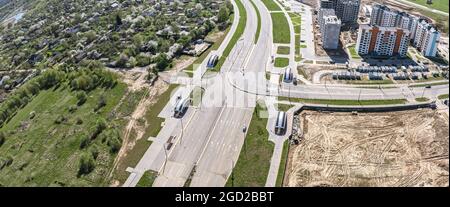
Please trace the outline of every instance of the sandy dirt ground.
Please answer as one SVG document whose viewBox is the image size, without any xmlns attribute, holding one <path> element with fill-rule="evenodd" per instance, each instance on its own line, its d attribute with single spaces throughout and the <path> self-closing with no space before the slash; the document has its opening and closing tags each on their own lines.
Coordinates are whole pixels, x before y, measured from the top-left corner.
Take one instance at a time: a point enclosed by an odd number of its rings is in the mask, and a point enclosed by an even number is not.
<svg viewBox="0 0 450 207">
<path fill-rule="evenodd" d="M 291 148 L 288 163 L 284 184 L 291 187 L 296 186 L 449 186 L 449 130 L 448 117 L 441 112 L 426 109 L 421 110 L 386 113 L 376 113 L 353 115 L 349 113 L 323 113 L 307 111 L 300 114 L 300 124 L 303 134 L 299 145 Z"/>
<path fill-rule="evenodd" d="M 140 125 L 138 120 L 145 116 L 147 110 L 151 104 L 155 103 L 157 97 L 162 93 L 168 88 L 168 84 L 158 79 L 152 86 L 147 82 L 145 78 L 147 74 L 147 70 L 134 69 L 127 71 L 120 71 L 119 74 L 121 75 L 122 79 L 128 86 L 129 91 L 122 99 L 127 98 L 129 92 L 134 92 L 141 90 L 145 90 L 141 99 L 136 108 L 129 119 L 129 121 L 126 126 L 123 133 L 123 139 L 122 146 L 114 162 L 112 170 L 110 176 L 111 176 L 118 164 L 127 154 L 130 150 L 132 150 L 138 140 L 140 140 L 143 136 L 148 123 L 144 123 L 144 127 L 141 123 Z M 116 186 L 120 184 L 118 181 L 112 181 L 112 186 Z"/>
</svg>

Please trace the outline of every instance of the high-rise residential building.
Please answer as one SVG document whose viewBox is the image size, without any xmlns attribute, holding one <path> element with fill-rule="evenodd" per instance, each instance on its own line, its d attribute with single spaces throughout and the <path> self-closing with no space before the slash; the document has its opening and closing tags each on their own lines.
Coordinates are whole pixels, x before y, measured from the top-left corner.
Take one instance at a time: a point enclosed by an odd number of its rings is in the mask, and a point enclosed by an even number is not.
<svg viewBox="0 0 450 207">
<path fill-rule="evenodd" d="M 360 7 L 360 0 L 338 0 L 336 4 L 336 6 L 335 11 L 337 16 L 342 22 L 343 23 L 350 24 L 357 23 Z"/>
<path fill-rule="evenodd" d="M 322 29 L 323 22 L 324 24 L 324 18 L 322 17 L 329 16 L 336 16 L 335 13 L 336 12 L 332 9 L 325 9 L 321 8 L 318 13 L 318 19 L 319 25 Z"/>
<path fill-rule="evenodd" d="M 360 25 L 356 47 L 357 52 L 361 55 L 389 56 L 397 55 L 402 57 L 406 56 L 409 44 L 409 37 L 410 33 L 409 30 L 397 27 L 381 27 L 365 24 L 367 25 Z"/>
<path fill-rule="evenodd" d="M 435 27 L 427 22 L 427 21 L 423 19 L 419 21 L 417 25 L 415 37 L 413 43 L 414 45 L 422 54 L 423 55 L 427 57 L 432 57 L 436 56 L 437 50 L 437 48 L 439 44 L 440 34 Z"/>
<path fill-rule="evenodd" d="M 342 23 L 346 23 L 350 24 L 355 23 L 357 22 L 360 6 L 360 0 L 321 0 L 320 3 L 320 8 L 327 9 L 334 9 L 335 11 L 336 16 L 340 19 Z"/>
<path fill-rule="evenodd" d="M 337 17 L 333 9 L 320 9 L 319 14 L 319 21 L 322 40 L 323 46 L 323 48 L 328 49 L 337 49 L 337 48 L 339 44 L 339 39 L 341 26 L 341 22 Z"/>
<path fill-rule="evenodd" d="M 377 4 L 373 6 L 370 24 L 373 25 L 383 27 L 397 27 L 409 30 L 410 32 L 410 39 L 413 43 L 413 46 L 417 48 L 424 56 L 435 56 L 436 54 L 440 34 L 434 26 L 430 24 L 425 19 L 410 15 L 406 13 L 391 9 L 384 5 Z"/>
<path fill-rule="evenodd" d="M 335 9 L 335 5 L 337 0 L 321 0 L 320 3 L 320 8 L 323 9 L 333 9 L 333 10 Z"/>
</svg>

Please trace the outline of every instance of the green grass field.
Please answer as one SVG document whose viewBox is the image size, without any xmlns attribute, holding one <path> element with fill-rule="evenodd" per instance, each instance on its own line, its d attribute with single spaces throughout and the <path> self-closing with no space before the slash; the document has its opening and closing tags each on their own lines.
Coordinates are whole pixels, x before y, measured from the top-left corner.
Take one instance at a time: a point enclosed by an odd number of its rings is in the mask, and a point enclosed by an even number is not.
<svg viewBox="0 0 450 207">
<path fill-rule="evenodd" d="M 276 182 L 276 187 L 282 187 L 283 183 L 284 176 L 285 174 L 287 161 L 288 157 L 289 147 L 289 140 L 286 140 L 283 145 L 282 157 L 281 158 L 279 169 Z"/>
<path fill-rule="evenodd" d="M 355 45 L 351 45 L 353 46 L 348 47 L 348 49 L 350 53 L 351 58 L 356 59 L 361 59 L 360 55 L 358 54 L 356 50 L 356 46 Z"/>
<path fill-rule="evenodd" d="M 285 55 L 289 55 L 290 53 L 290 47 L 284 46 L 279 46 L 277 49 L 277 54 Z"/>
<path fill-rule="evenodd" d="M 153 171 L 146 171 L 141 178 L 137 184 L 136 187 L 152 187 L 153 183 L 156 178 L 158 173 Z"/>
<path fill-rule="evenodd" d="M 418 97 L 420 98 L 416 98 L 415 101 L 420 102 L 425 102 L 429 101 L 429 99 L 425 97 Z"/>
<path fill-rule="evenodd" d="M 292 22 L 294 26 L 295 38 L 295 61 L 301 61 L 302 59 L 302 57 L 300 51 L 301 45 L 300 40 L 301 36 L 301 17 L 299 14 L 291 12 L 288 13 Z"/>
<path fill-rule="evenodd" d="M 388 79 L 384 80 L 352 80 L 346 81 L 346 84 L 363 85 L 377 85 L 390 84 L 394 84 L 394 83 L 391 79 Z"/>
<path fill-rule="evenodd" d="M 447 0 L 433 0 L 433 3 L 431 4 L 427 4 L 427 0 L 406 0 L 420 5 L 421 5 L 425 6 L 429 8 L 438 10 L 449 13 L 449 1 Z"/>
<path fill-rule="evenodd" d="M 228 179 L 226 186 L 228 187 L 232 186 L 237 187 L 263 187 L 265 184 L 270 166 L 270 162 L 273 152 L 274 144 L 268 140 L 269 135 L 266 129 L 268 118 L 260 118 L 260 116 L 267 107 L 258 104 L 255 109 L 245 140 L 244 145 L 241 150 L 239 158 L 233 170 L 232 174 Z"/>
<path fill-rule="evenodd" d="M 289 59 L 287 58 L 283 58 L 277 57 L 279 58 L 275 58 L 275 61 L 274 66 L 277 67 L 285 67 L 289 66 Z"/>
<path fill-rule="evenodd" d="M 258 25 L 257 26 L 257 31 L 256 31 L 254 43 L 256 44 L 259 39 L 260 34 L 261 30 L 261 15 L 259 10 L 255 3 L 254 4 L 253 0 L 250 1 L 252 5 L 256 12 L 257 16 Z"/>
<path fill-rule="evenodd" d="M 213 71 L 217 71 L 216 72 L 220 71 L 220 70 L 231 51 L 241 37 L 244 32 L 246 26 L 247 20 L 247 14 L 244 6 L 241 1 L 242 0 L 236 0 L 236 3 L 238 7 L 239 11 L 239 16 L 240 14 L 238 25 L 235 32 L 232 37 L 230 41 L 224 51 L 217 64 L 214 68 Z M 238 17 L 233 17 L 236 18 Z"/>
<path fill-rule="evenodd" d="M 442 94 L 444 95 L 439 95 L 438 98 L 439 100 L 448 99 L 449 99 L 449 94 Z"/>
<path fill-rule="evenodd" d="M 127 152 L 126 156 L 122 157 L 113 175 L 113 179 L 118 181 L 122 183 L 126 180 L 129 175 L 129 173 L 125 171 L 127 167 L 133 167 L 137 165 L 140 160 L 152 143 L 152 142 L 147 140 L 148 137 L 156 137 L 162 128 L 161 124 L 165 121 L 163 118 L 158 117 L 159 114 L 165 106 L 170 99 L 170 96 L 175 89 L 179 86 L 174 84 L 169 86 L 167 90 L 159 96 L 155 103 L 149 106 L 143 119 L 148 124 L 145 130 L 144 134 L 142 138 L 136 141 L 136 143 L 132 149 Z M 129 139 L 136 139 L 136 132 L 132 131 Z"/>
<path fill-rule="evenodd" d="M 275 0 L 262 0 L 262 1 L 266 7 L 269 11 L 281 11 L 281 8 L 273 1 Z"/>
<path fill-rule="evenodd" d="M 288 22 L 284 14 L 285 13 L 271 13 L 271 16 L 273 24 L 273 41 L 274 43 L 285 44 L 289 44 L 290 42 L 290 30 Z"/>
<path fill-rule="evenodd" d="M 380 100 L 359 100 L 361 101 L 355 100 L 335 100 L 315 99 L 308 99 L 296 98 L 282 97 L 278 97 L 278 100 L 283 101 L 287 101 L 303 103 L 317 104 L 330 105 L 335 105 L 350 106 L 355 105 L 353 106 L 362 105 L 386 105 L 403 104 L 407 102 L 407 100 L 405 99 Z"/>
<path fill-rule="evenodd" d="M 106 186 L 110 184 L 107 175 L 115 158 L 116 154 L 111 152 L 101 135 L 97 138 L 91 141 L 87 148 L 81 149 L 80 144 L 85 137 L 92 133 L 98 119 L 102 118 L 106 120 L 107 130 L 114 129 L 121 132 L 126 122 L 125 117 L 135 107 L 134 103 L 124 101 L 127 107 L 119 105 L 121 99 L 126 93 L 126 85 L 121 83 L 110 89 L 98 88 L 88 93 L 86 102 L 73 111 L 69 112 L 69 106 L 75 106 L 77 102 L 76 91 L 72 91 L 68 86 L 64 84 L 58 88 L 53 88 L 42 91 L 36 96 L 23 108 L 18 110 L 11 120 L 0 129 L 6 135 L 6 141 L 0 148 L 0 160 L 9 156 L 13 158 L 12 164 L 0 170 L 0 184 L 4 186 Z M 94 171 L 86 175 L 78 176 L 80 154 L 97 152 Z M 94 111 L 99 101 L 100 96 L 106 97 L 106 105 L 98 111 Z M 55 120 L 62 120 L 60 123 Z"/>
</svg>

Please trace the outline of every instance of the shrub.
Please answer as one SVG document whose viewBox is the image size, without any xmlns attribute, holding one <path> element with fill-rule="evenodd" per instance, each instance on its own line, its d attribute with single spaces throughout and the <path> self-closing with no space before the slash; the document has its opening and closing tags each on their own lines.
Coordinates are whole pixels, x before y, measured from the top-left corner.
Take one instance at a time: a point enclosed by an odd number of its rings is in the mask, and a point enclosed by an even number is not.
<svg viewBox="0 0 450 207">
<path fill-rule="evenodd" d="M 106 106 L 107 102 L 105 97 L 102 95 L 99 97 L 98 103 L 95 109 L 93 110 L 96 111 L 97 111 L 103 107 Z"/>
<path fill-rule="evenodd" d="M 79 125 L 83 124 L 83 120 L 82 119 L 78 117 L 76 120 L 76 124 Z"/>
<path fill-rule="evenodd" d="M 90 153 L 86 153 L 81 156 L 80 161 L 78 175 L 84 175 L 88 174 L 94 170 L 95 166 L 95 161 Z"/>
<path fill-rule="evenodd" d="M 108 139 L 108 143 L 107 143 L 110 148 L 110 152 L 113 153 L 117 153 L 120 149 L 122 144 L 119 139 L 118 137 L 111 137 Z"/>
<path fill-rule="evenodd" d="M 65 116 L 61 115 L 59 115 L 54 122 L 56 124 L 60 124 L 66 121 L 67 120 Z"/>
<path fill-rule="evenodd" d="M 91 140 L 88 136 L 84 136 L 81 141 L 80 145 L 80 149 L 84 149 L 85 148 L 89 145 Z"/>
<path fill-rule="evenodd" d="M 0 147 L 3 145 L 6 140 L 5 134 L 2 132 L 0 132 Z"/>
<path fill-rule="evenodd" d="M 29 117 L 30 121 L 32 118 L 33 120 L 36 114 L 35 111 L 31 111 L 33 112 L 30 112 Z"/>
<path fill-rule="evenodd" d="M 94 145 L 90 148 L 90 152 L 93 158 L 96 160 L 99 154 L 99 151 L 97 146 L 95 145 Z"/>
<path fill-rule="evenodd" d="M 77 106 L 71 105 L 73 106 L 70 106 L 68 110 L 69 110 L 70 113 L 72 113 L 76 111 L 77 110 Z"/>
<path fill-rule="evenodd" d="M 97 138 L 99 134 L 100 135 L 107 127 L 106 121 L 104 119 L 100 118 L 99 120 L 98 118 L 93 134 L 91 136 L 91 140 L 93 140 Z"/>
<path fill-rule="evenodd" d="M 78 101 L 77 104 L 79 106 L 83 105 L 87 100 L 87 96 L 86 93 L 87 92 L 81 91 L 77 93 L 76 96 Z"/>
</svg>

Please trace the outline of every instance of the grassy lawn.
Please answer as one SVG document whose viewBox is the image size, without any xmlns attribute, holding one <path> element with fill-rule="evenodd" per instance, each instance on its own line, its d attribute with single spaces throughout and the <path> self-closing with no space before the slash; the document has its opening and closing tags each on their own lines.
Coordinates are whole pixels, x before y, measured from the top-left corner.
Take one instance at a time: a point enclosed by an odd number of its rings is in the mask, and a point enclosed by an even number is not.
<svg viewBox="0 0 450 207">
<path fill-rule="evenodd" d="M 277 50 L 277 54 L 285 55 L 289 55 L 290 53 L 290 47 L 284 46 L 279 46 Z"/>
<path fill-rule="evenodd" d="M 356 46 L 355 45 L 351 45 L 353 46 L 348 47 L 348 49 L 350 53 L 351 58 L 356 59 L 361 59 L 360 55 L 358 54 L 356 50 Z"/>
<path fill-rule="evenodd" d="M 159 96 L 157 101 L 148 108 L 144 117 L 144 121 L 147 121 L 148 126 L 145 130 L 143 137 L 141 139 L 137 140 L 133 148 L 127 152 L 126 156 L 121 159 L 114 173 L 114 179 L 119 181 L 123 184 L 129 175 L 129 173 L 125 171 L 127 167 L 133 167 L 137 165 L 140 160 L 152 143 L 153 142 L 146 140 L 150 137 L 156 137 L 161 129 L 161 125 L 164 120 L 163 118 L 158 117 L 159 114 L 170 99 L 171 94 L 179 85 L 170 85 L 168 89 L 164 93 Z M 130 140 L 136 139 L 136 131 L 132 130 L 130 136 Z"/>
<path fill-rule="evenodd" d="M 164 119 L 157 116 L 159 115 L 159 114 L 165 106 L 169 101 L 171 97 L 170 96 L 172 93 L 179 86 L 175 84 L 169 86 L 169 89 L 159 96 L 157 102 L 149 107 L 145 115 L 145 120 L 146 118 L 148 126 L 146 129 L 144 136 L 145 139 L 149 137 L 156 137 L 160 131 L 162 127 L 161 125 L 164 121 Z"/>
<path fill-rule="evenodd" d="M 403 104 L 407 102 L 407 100 L 405 99 L 380 100 L 359 100 L 361 101 L 355 100 L 336 100 L 316 99 L 308 99 L 296 98 L 282 97 L 278 97 L 278 100 L 283 101 L 287 101 L 305 103 L 315 104 L 334 105 L 350 106 L 353 105 L 386 105 Z"/>
<path fill-rule="evenodd" d="M 284 104 L 277 103 L 279 104 L 275 104 L 275 108 L 279 111 L 283 111 L 286 112 L 293 107 L 294 107 L 294 105 Z"/>
<path fill-rule="evenodd" d="M 137 184 L 136 187 L 152 187 L 153 183 L 156 178 L 158 173 L 153 171 L 146 171 L 141 178 Z"/>
<path fill-rule="evenodd" d="M 433 3 L 431 4 L 427 4 L 427 0 L 406 0 L 420 5 L 421 5 L 425 6 L 429 8 L 438 10 L 449 13 L 449 1 L 447 0 L 433 0 Z"/>
<path fill-rule="evenodd" d="M 295 61 L 297 61 L 297 62 L 302 60 L 302 57 L 300 51 L 300 35 L 295 35 Z"/>
<path fill-rule="evenodd" d="M 418 102 L 425 102 L 429 101 L 429 99 L 425 97 L 421 97 L 414 99 Z"/>
<path fill-rule="evenodd" d="M 283 183 L 283 181 L 285 173 L 287 161 L 289 149 L 289 142 L 290 141 L 286 140 L 283 145 L 282 157 L 281 158 L 279 169 L 278 173 L 275 187 L 282 187 Z"/>
<path fill-rule="evenodd" d="M 285 44 L 289 44 L 290 42 L 290 30 L 288 22 L 284 14 L 285 13 L 271 13 L 271 16 L 273 24 L 273 41 L 274 43 Z"/>
<path fill-rule="evenodd" d="M 301 16 L 298 14 L 291 12 L 288 13 L 290 17 L 292 22 L 293 22 L 294 25 L 300 25 L 301 23 Z"/>
<path fill-rule="evenodd" d="M 214 68 L 213 71 L 220 71 L 220 70 L 226 59 L 237 42 L 241 37 L 244 32 L 246 26 L 247 20 L 247 14 L 243 4 L 242 4 L 241 0 L 236 0 L 236 3 L 238 7 L 239 11 L 239 16 L 240 14 L 238 25 L 235 32 L 232 37 L 230 41 L 224 51 L 217 64 Z"/>
<path fill-rule="evenodd" d="M 442 94 L 444 95 L 439 95 L 438 98 L 439 100 L 448 99 L 449 99 L 449 94 Z"/>
<path fill-rule="evenodd" d="M 265 184 L 270 166 L 270 162 L 273 152 L 274 144 L 268 140 L 269 135 L 266 129 L 268 118 L 260 118 L 260 116 L 266 107 L 259 104 L 257 104 L 245 139 L 244 146 L 243 146 L 238 160 L 233 170 L 232 174 L 228 179 L 226 186 L 228 187 L 232 186 L 239 187 L 263 187 Z"/>
<path fill-rule="evenodd" d="M 257 26 L 257 31 L 256 31 L 254 43 L 256 44 L 259 39 L 260 34 L 261 30 L 261 16 L 260 11 L 259 11 L 257 6 L 256 5 L 253 1 L 254 0 L 252 0 L 250 1 L 252 5 L 256 12 L 257 16 L 258 25 Z"/>
<path fill-rule="evenodd" d="M 281 8 L 273 1 L 275 0 L 262 0 L 262 1 L 266 7 L 269 11 L 281 11 Z"/>
<path fill-rule="evenodd" d="M 287 58 L 281 58 L 279 57 L 275 59 L 275 64 L 274 62 L 275 67 L 287 67 L 289 64 L 289 59 Z"/>
<path fill-rule="evenodd" d="M 190 95 L 191 101 L 192 99 L 192 105 L 195 106 L 199 106 L 202 100 L 205 90 L 202 88 L 198 86 L 195 86 Z"/>
<path fill-rule="evenodd" d="M 372 85 L 389 84 L 394 84 L 394 83 L 391 79 L 388 79 L 384 80 L 356 80 L 346 81 L 347 84 L 362 85 Z"/>
<path fill-rule="evenodd" d="M 105 119 L 107 124 L 107 131 L 114 129 L 121 132 L 127 121 L 123 116 L 134 110 L 135 104 L 127 103 L 129 108 L 120 106 L 120 101 L 127 91 L 125 84 L 120 83 L 111 89 L 97 88 L 87 94 L 87 101 L 70 113 L 68 108 L 77 104 L 76 92 L 63 83 L 59 88 L 44 89 L 37 95 L 24 107 L 18 110 L 11 120 L 0 129 L 6 136 L 6 141 L 0 148 L 0 161 L 9 156 L 13 158 L 12 164 L 0 170 L 0 183 L 4 186 L 109 186 L 108 173 L 117 154 L 111 152 L 101 133 L 96 139 L 91 140 L 87 147 L 81 149 L 80 144 L 83 139 L 91 134 L 95 128 L 98 119 Z M 82 154 L 94 152 L 98 153 L 95 160 L 95 169 L 87 175 L 78 176 L 80 158 Z M 106 97 L 106 105 L 98 111 L 94 111 L 98 104 L 101 96 Z M 60 117 L 64 117 L 63 121 L 55 122 Z"/>
</svg>

